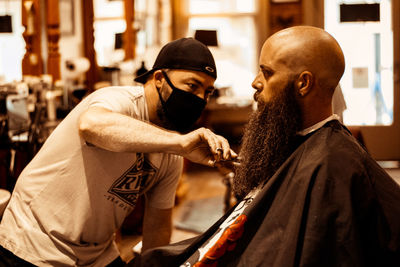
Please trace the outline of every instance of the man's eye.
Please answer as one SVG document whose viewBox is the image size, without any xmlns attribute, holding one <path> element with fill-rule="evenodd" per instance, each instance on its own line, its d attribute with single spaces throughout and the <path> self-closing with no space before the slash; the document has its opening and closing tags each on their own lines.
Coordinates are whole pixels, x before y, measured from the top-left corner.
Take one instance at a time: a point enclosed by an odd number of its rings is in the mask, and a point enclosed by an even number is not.
<svg viewBox="0 0 400 267">
<path fill-rule="evenodd" d="M 266 79 L 270 78 L 273 74 L 273 71 L 265 69 L 263 69 L 261 70 L 265 79 Z"/>
<path fill-rule="evenodd" d="M 187 88 L 192 92 L 194 93 L 198 91 L 200 87 L 198 87 L 200 86 L 194 83 L 186 83 Z"/>
<path fill-rule="evenodd" d="M 262 72 L 264 77 L 267 78 L 271 76 L 271 72 L 267 71 L 268 70 L 263 70 Z"/>
</svg>

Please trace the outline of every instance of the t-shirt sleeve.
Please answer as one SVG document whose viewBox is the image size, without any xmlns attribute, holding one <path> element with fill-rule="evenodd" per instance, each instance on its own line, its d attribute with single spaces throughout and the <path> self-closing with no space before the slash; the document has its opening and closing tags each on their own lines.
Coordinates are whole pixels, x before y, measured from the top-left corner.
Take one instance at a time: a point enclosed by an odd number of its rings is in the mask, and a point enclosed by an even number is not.
<svg viewBox="0 0 400 267">
<path fill-rule="evenodd" d="M 155 208 L 164 209 L 173 208 L 175 201 L 175 195 L 178 182 L 182 173 L 183 165 L 183 158 L 179 156 L 175 155 L 170 155 L 169 163 L 164 175 L 162 177 L 146 194 L 146 200 L 150 206 Z"/>
<path fill-rule="evenodd" d="M 89 107 L 100 107 L 105 108 L 112 111 L 127 115 L 132 116 L 133 112 L 132 111 L 133 101 L 135 101 L 131 95 L 125 90 L 120 87 L 110 87 L 103 89 L 99 89 L 102 91 L 97 92 L 89 101 Z"/>
</svg>

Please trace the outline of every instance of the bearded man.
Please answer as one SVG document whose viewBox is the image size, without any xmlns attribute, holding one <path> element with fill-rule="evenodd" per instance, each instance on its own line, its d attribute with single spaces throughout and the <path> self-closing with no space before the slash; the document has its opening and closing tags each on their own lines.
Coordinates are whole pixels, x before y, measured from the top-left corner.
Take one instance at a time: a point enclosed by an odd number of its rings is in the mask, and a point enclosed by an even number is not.
<svg viewBox="0 0 400 267">
<path fill-rule="evenodd" d="M 247 125 L 240 154 L 241 163 L 236 172 L 234 183 L 235 194 L 240 200 L 237 205 L 203 234 L 196 238 L 165 247 L 151 250 L 135 260 L 136 266 L 331 266 L 400 266 L 400 187 L 371 157 L 344 126 L 338 120 L 338 116 L 332 113 L 332 95 L 344 71 L 345 63 L 341 48 L 334 38 L 322 29 L 306 26 L 298 26 L 283 30 L 273 35 L 264 43 L 259 60 L 260 70 L 252 85 L 256 91 L 255 96 L 258 106 Z"/>
</svg>

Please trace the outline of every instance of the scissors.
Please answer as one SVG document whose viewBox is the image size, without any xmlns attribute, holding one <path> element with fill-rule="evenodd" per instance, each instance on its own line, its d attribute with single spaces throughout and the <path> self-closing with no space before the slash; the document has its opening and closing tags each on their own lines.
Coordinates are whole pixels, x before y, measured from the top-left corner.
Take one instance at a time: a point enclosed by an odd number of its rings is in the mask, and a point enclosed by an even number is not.
<svg viewBox="0 0 400 267">
<path fill-rule="evenodd" d="M 237 158 L 233 158 L 228 160 L 220 160 L 218 161 L 214 160 L 213 162 L 213 166 L 215 166 L 215 164 L 220 163 L 224 164 L 227 163 L 231 163 L 235 165 L 240 164 L 240 160 L 241 160 L 238 156 Z"/>
</svg>

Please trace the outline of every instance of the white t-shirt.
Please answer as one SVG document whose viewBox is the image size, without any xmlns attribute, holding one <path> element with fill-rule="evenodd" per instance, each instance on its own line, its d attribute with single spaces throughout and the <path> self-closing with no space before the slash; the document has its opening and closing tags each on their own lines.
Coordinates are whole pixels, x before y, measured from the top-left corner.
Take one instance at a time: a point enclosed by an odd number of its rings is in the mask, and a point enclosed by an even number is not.
<svg viewBox="0 0 400 267">
<path fill-rule="evenodd" d="M 105 266 L 120 255 L 114 241 L 114 233 L 121 225 L 124 219 L 133 209 L 139 195 L 145 194 L 147 203 L 153 207 L 162 209 L 173 207 L 176 188 L 183 163 L 182 157 L 176 155 L 157 153 L 146 154 L 140 153 L 118 153 L 109 151 L 87 144 L 78 134 L 78 120 L 80 115 L 91 106 L 99 106 L 144 121 L 149 121 L 143 86 L 130 87 L 110 87 L 98 90 L 87 97 L 70 112 L 48 138 L 39 152 L 23 171 L 18 179 L 13 193 L 0 225 L 0 245 L 11 251 L 20 258 L 39 266 Z"/>
</svg>

